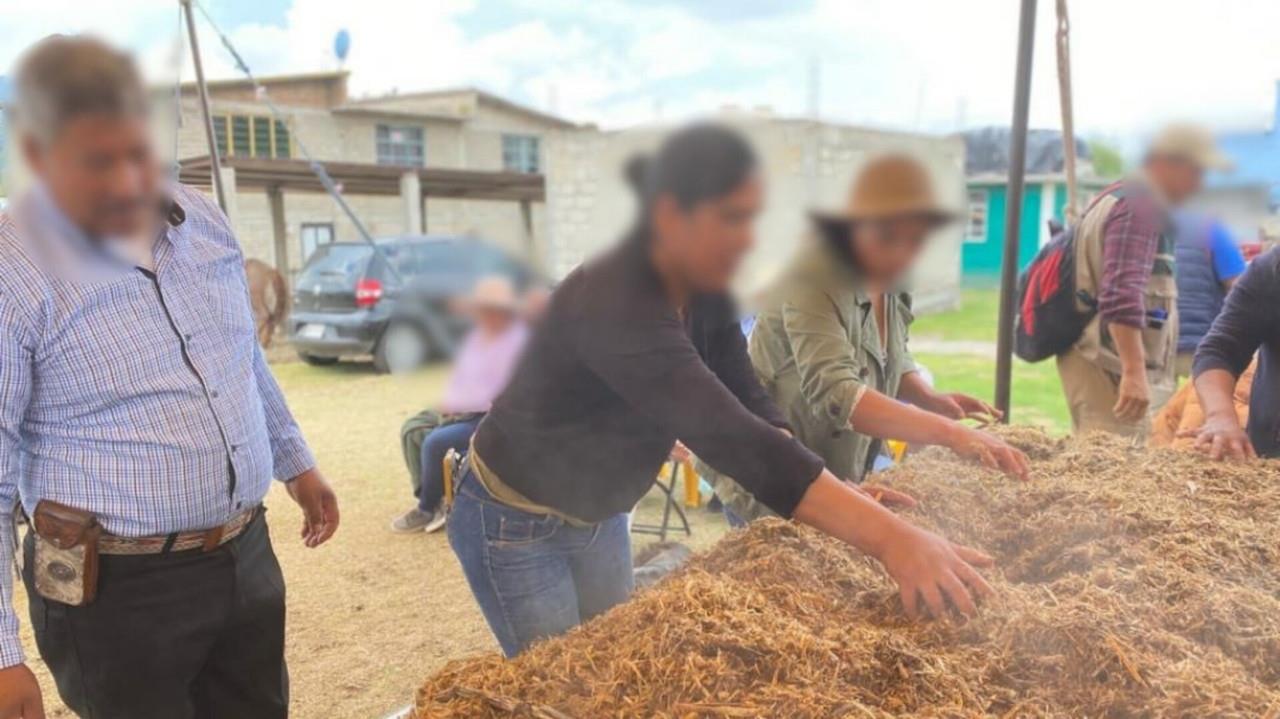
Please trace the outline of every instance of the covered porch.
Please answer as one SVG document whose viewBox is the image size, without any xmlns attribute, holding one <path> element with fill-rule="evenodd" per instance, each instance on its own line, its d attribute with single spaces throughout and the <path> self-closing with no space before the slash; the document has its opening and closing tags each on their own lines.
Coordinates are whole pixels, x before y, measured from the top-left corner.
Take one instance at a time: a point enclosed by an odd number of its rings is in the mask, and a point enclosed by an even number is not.
<svg viewBox="0 0 1280 719">
<path fill-rule="evenodd" d="M 400 167 L 367 163 L 325 162 L 324 167 L 346 197 L 363 196 L 400 197 L 402 209 L 399 230 L 405 234 L 422 234 L 429 231 L 427 209 L 430 198 L 511 202 L 518 206 L 522 233 L 521 248 L 532 263 L 540 265 L 542 259 L 535 242 L 532 203 L 545 201 L 545 177 L 540 174 L 427 167 Z M 234 222 L 238 216 L 237 194 L 250 191 L 263 191 L 270 211 L 272 263 L 288 276 L 288 228 L 285 209 L 285 192 L 323 194 L 325 189 L 307 161 L 296 159 L 273 159 L 246 157 L 226 157 L 220 160 L 228 212 Z M 181 161 L 180 182 L 208 189 L 212 186 L 210 157 L 206 155 Z"/>
</svg>

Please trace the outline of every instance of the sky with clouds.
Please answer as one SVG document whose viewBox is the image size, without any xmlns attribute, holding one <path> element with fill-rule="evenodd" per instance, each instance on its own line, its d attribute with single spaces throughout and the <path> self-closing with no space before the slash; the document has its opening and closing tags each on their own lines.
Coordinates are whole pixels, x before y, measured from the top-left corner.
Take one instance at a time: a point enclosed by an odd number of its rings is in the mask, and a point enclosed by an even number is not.
<svg viewBox="0 0 1280 719">
<path fill-rule="evenodd" d="M 782 115 L 806 115 L 814 105 L 825 119 L 933 133 L 1008 122 L 1011 106 L 1018 1 L 995 0 L 202 0 L 258 74 L 300 72 L 337 68 L 332 48 L 335 31 L 345 27 L 353 38 L 347 63 L 355 95 L 472 84 L 572 119 L 616 127 L 696 116 L 727 106 L 767 107 Z M 1070 0 L 1078 132 L 1117 138 L 1135 137 L 1166 119 L 1196 119 L 1221 128 L 1262 128 L 1270 123 L 1280 65 L 1280 1 L 1267 0 Z M 178 19 L 176 0 L 0 0 L 0 68 L 9 68 L 23 47 L 51 32 L 93 31 L 134 49 L 157 81 L 173 75 Z M 1058 113 L 1052 0 L 1040 0 L 1031 115 L 1033 126 L 1057 127 Z M 231 60 L 206 28 L 200 39 L 211 77 L 234 76 Z"/>
</svg>

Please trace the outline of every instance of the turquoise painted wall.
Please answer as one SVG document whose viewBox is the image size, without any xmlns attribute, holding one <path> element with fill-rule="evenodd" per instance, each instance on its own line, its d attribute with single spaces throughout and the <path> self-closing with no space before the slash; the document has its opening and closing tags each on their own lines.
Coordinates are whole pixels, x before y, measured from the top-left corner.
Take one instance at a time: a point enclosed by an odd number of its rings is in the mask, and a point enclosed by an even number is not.
<svg viewBox="0 0 1280 719">
<path fill-rule="evenodd" d="M 1002 258 L 1005 234 L 1006 188 L 1002 186 L 986 186 L 978 189 L 985 189 L 987 193 L 987 229 L 984 240 L 980 242 L 966 237 L 962 252 L 962 266 L 964 281 L 978 284 L 998 280 Z M 1043 189 L 1042 185 L 1028 185 L 1025 189 L 1020 223 L 1019 242 L 1019 269 L 1025 268 L 1038 252 L 1041 222 L 1041 198 Z M 1065 203 L 1065 193 L 1060 201 L 1055 195 L 1054 204 L 1058 214 Z"/>
</svg>

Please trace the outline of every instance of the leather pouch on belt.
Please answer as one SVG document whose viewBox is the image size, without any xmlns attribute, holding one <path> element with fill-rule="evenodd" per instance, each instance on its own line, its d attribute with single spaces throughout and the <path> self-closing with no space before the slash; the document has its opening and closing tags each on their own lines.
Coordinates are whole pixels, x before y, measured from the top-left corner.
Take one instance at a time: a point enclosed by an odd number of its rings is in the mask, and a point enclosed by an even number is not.
<svg viewBox="0 0 1280 719">
<path fill-rule="evenodd" d="M 43 598 L 73 606 L 82 606 L 91 603 L 96 595 L 99 561 L 98 543 L 102 530 L 94 514 L 49 500 L 41 500 L 33 513 L 33 527 L 36 534 L 33 573 L 36 591 Z"/>
</svg>

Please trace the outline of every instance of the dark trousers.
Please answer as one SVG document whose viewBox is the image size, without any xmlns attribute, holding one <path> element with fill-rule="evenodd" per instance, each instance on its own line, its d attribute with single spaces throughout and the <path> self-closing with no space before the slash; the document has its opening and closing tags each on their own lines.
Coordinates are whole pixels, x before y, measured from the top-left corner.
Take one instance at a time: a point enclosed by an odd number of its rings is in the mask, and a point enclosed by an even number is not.
<svg viewBox="0 0 1280 719">
<path fill-rule="evenodd" d="M 53 673 L 62 701 L 84 719 L 268 719 L 288 716 L 288 680 L 284 657 L 285 590 L 282 573 L 271 546 L 265 519 L 259 514 L 239 537 L 208 553 L 198 550 L 141 556 L 102 555 L 97 598 L 88 606 L 74 607 L 43 599 L 34 591 L 31 574 L 34 537 L 26 536 L 24 579 L 30 601 L 31 620 L 40 654 Z"/>
<path fill-rule="evenodd" d="M 441 425 L 427 434 L 423 440 L 421 451 L 422 482 L 419 492 L 419 510 L 426 512 L 432 512 L 439 508 L 444 496 L 444 483 L 443 462 L 450 448 L 461 454 L 468 450 L 471 438 L 483 416 Z"/>
</svg>

